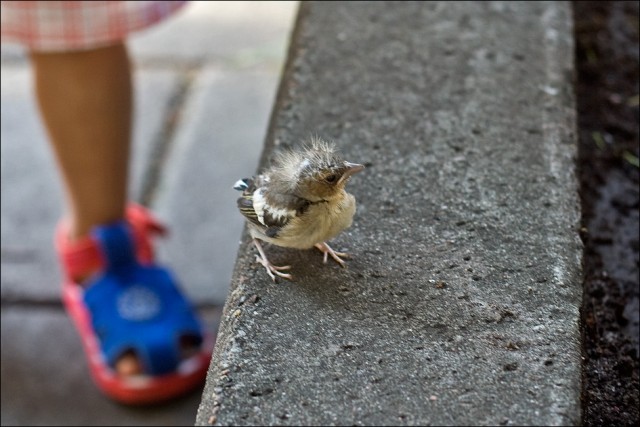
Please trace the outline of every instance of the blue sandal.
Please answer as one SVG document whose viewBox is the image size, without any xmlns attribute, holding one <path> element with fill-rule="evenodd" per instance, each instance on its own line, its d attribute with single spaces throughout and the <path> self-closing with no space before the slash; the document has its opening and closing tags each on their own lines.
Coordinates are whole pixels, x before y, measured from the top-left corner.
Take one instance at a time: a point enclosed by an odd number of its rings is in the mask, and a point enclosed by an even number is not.
<svg viewBox="0 0 640 427">
<path fill-rule="evenodd" d="M 124 221 L 96 228 L 91 236 L 102 255 L 103 272 L 83 287 L 67 277 L 63 286 L 63 301 L 82 338 L 94 380 L 103 392 L 118 401 L 128 404 L 143 404 L 159 402 L 181 395 L 201 384 L 206 376 L 213 342 L 212 338 L 205 335 L 191 306 L 181 293 L 172 275 L 165 269 L 153 264 L 142 264 L 136 255 L 134 233 L 131 225 Z M 114 367 L 119 358 L 127 352 L 133 352 L 144 369 L 144 375 L 120 376 L 115 373 Z M 190 338 L 201 351 L 196 355 L 183 360 L 181 354 L 181 341 L 185 338 Z M 73 248 L 61 246 L 59 237 L 58 248 L 65 255 L 73 254 Z"/>
</svg>

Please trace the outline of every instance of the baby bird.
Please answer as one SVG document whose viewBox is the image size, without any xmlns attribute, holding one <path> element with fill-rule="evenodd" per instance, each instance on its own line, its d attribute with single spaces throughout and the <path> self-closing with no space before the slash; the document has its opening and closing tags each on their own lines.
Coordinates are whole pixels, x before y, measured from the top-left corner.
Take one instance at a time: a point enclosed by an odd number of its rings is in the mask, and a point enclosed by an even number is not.
<svg viewBox="0 0 640 427">
<path fill-rule="evenodd" d="M 284 247 L 303 249 L 316 247 L 324 254 L 323 260 L 326 264 L 329 254 L 340 266 L 345 267 L 343 258 L 348 254 L 334 251 L 326 242 L 351 225 L 356 208 L 355 197 L 345 191 L 345 186 L 352 175 L 363 170 L 364 165 L 346 162 L 336 154 L 334 146 L 318 139 L 312 139 L 310 143 L 298 151 L 291 150 L 280 153 L 275 157 L 273 166 L 262 174 L 237 181 L 233 188 L 243 192 L 237 203 L 238 208 L 248 221 L 249 230 L 259 254 L 256 258 L 266 269 L 272 280 L 276 281 L 276 276 L 288 279 L 292 278 L 291 274 L 283 272 L 292 266 L 276 266 L 269 262 L 260 242 L 263 241 Z"/>
</svg>

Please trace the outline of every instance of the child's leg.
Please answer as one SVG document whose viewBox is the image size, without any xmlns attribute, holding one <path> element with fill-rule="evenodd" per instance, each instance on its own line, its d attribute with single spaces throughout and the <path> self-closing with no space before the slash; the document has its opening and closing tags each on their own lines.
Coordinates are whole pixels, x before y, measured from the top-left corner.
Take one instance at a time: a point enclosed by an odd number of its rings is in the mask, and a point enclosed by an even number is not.
<svg viewBox="0 0 640 427">
<path fill-rule="evenodd" d="M 173 279 L 154 281 L 171 272 L 156 263 L 146 267 L 132 264 L 131 268 L 145 276 L 138 284 L 157 297 L 170 293 L 176 306 L 161 305 L 163 319 L 170 317 L 175 332 L 167 334 L 165 341 L 157 336 L 158 329 L 168 327 L 164 323 L 153 321 L 141 326 L 135 319 L 124 317 L 109 293 L 113 286 L 132 284 L 126 280 L 111 282 L 110 277 L 91 275 L 105 265 L 106 233 L 110 232 L 110 244 L 126 234 L 140 264 L 146 264 L 153 258 L 150 238 L 162 228 L 145 210 L 127 202 L 128 172 L 132 122 L 132 84 L 131 67 L 124 41 L 131 32 L 150 26 L 179 9 L 185 2 L 172 1 L 136 2 L 17 2 L 2 2 L 2 41 L 20 42 L 29 49 L 35 77 L 37 99 L 64 184 L 67 209 L 65 221 L 58 226 L 55 241 L 64 274 L 63 300 L 82 337 L 96 383 L 106 394 L 123 403 L 148 403 L 180 395 L 198 385 L 205 375 L 213 337 L 202 330 L 193 311 Z M 147 374 L 151 378 L 143 384 L 113 378 L 102 360 L 93 357 L 99 350 L 113 364 L 109 350 L 120 344 L 133 347 L 119 356 L 114 369 L 122 375 Z M 181 333 L 179 344 L 183 359 L 190 358 L 187 371 L 179 369 L 171 373 L 165 372 L 177 363 L 173 339 Z M 127 322 L 143 331 L 139 337 L 117 336 L 121 322 Z M 93 339 L 102 336 L 89 317 L 95 313 L 104 320 L 99 329 L 109 337 L 96 348 Z M 91 295 L 104 295 L 105 305 L 88 304 Z M 97 285 L 85 293 L 74 284 Z M 127 230 L 118 222 L 126 218 L 131 227 Z M 99 232 L 91 238 L 85 238 L 96 226 Z M 112 308 L 116 312 L 114 321 L 108 324 Z M 161 275 L 155 278 L 148 275 L 151 270 Z"/>
<path fill-rule="evenodd" d="M 31 53 L 31 59 L 34 67 L 37 95 L 42 117 L 47 129 L 65 185 L 70 214 L 70 239 L 85 236 L 93 227 L 123 219 L 127 199 L 127 186 L 132 106 L 131 70 L 126 48 L 123 43 L 112 46 L 91 50 L 57 53 Z M 117 362 L 116 369 L 121 375 L 131 375 L 141 372 L 141 367 L 133 354 L 126 354 Z"/>
<path fill-rule="evenodd" d="M 86 235 L 92 227 L 122 219 L 127 199 L 127 186 L 132 107 L 131 69 L 125 44 L 118 44 L 91 50 L 55 53 L 31 53 L 31 59 L 34 67 L 37 96 L 42 116 L 64 180 L 70 213 L 71 239 Z"/>
</svg>

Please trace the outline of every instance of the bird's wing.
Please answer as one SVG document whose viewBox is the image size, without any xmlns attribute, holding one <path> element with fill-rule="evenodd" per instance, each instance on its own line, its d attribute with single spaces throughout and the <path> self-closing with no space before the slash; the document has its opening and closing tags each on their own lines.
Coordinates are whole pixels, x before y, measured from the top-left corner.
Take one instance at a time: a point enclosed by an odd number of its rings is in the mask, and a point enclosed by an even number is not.
<svg viewBox="0 0 640 427">
<path fill-rule="evenodd" d="M 272 238 L 276 238 L 282 228 L 286 226 L 291 220 L 304 213 L 312 202 L 291 194 L 279 193 L 270 188 L 267 181 L 261 181 L 262 186 L 256 184 L 255 180 L 246 179 L 241 181 L 247 185 L 237 203 L 239 211 L 252 223 L 263 229 L 264 234 Z"/>
<path fill-rule="evenodd" d="M 237 206 L 241 214 L 247 218 L 251 222 L 259 226 L 265 225 L 260 222 L 257 214 L 253 206 L 253 194 L 242 194 L 244 195 L 237 199 Z"/>
<path fill-rule="evenodd" d="M 251 178 L 244 178 L 239 180 L 234 184 L 233 188 L 243 192 L 241 197 L 237 199 L 237 206 L 241 214 L 253 223 L 260 226 L 262 225 L 253 206 L 253 196 L 256 189 L 256 177 Z"/>
<path fill-rule="evenodd" d="M 249 221 L 258 226 L 265 228 L 265 233 L 270 237 L 276 237 L 280 229 L 285 226 L 290 220 L 303 213 L 311 202 L 293 195 L 278 193 L 269 190 L 267 183 L 263 180 L 259 181 L 264 185 L 260 186 L 255 184 L 260 179 L 245 179 L 238 182 L 243 184 L 234 188 L 242 187 L 243 191 L 242 195 L 237 201 L 237 205 L 240 211 Z"/>
</svg>

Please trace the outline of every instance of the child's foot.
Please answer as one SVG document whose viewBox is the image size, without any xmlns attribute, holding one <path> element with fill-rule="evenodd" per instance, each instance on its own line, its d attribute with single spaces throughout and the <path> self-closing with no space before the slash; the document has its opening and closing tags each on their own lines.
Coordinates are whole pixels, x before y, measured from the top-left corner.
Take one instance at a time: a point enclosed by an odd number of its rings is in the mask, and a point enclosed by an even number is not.
<svg viewBox="0 0 640 427">
<path fill-rule="evenodd" d="M 153 264 L 153 253 L 149 236 L 151 232 L 161 232 L 162 228 L 143 208 L 133 205 L 128 208 L 127 221 L 96 228 L 91 236 L 72 242 L 67 240 L 64 224 L 59 228 L 56 239 L 57 247 L 67 278 L 63 287 L 63 296 L 66 307 L 81 335 L 93 376 L 100 388 L 109 396 L 124 403 L 136 404 L 157 402 L 182 394 L 200 384 L 205 377 L 212 348 L 212 340 L 203 334 L 192 308 L 177 288 L 171 273 Z"/>
<path fill-rule="evenodd" d="M 144 368 L 141 362 L 133 350 L 128 350 L 119 357 L 115 363 L 115 370 L 118 375 L 124 377 L 131 377 L 144 374 Z M 188 336 L 184 336 L 180 338 L 180 359 L 183 361 L 187 360 L 197 355 L 200 349 L 200 341 L 198 337 Z"/>
</svg>

